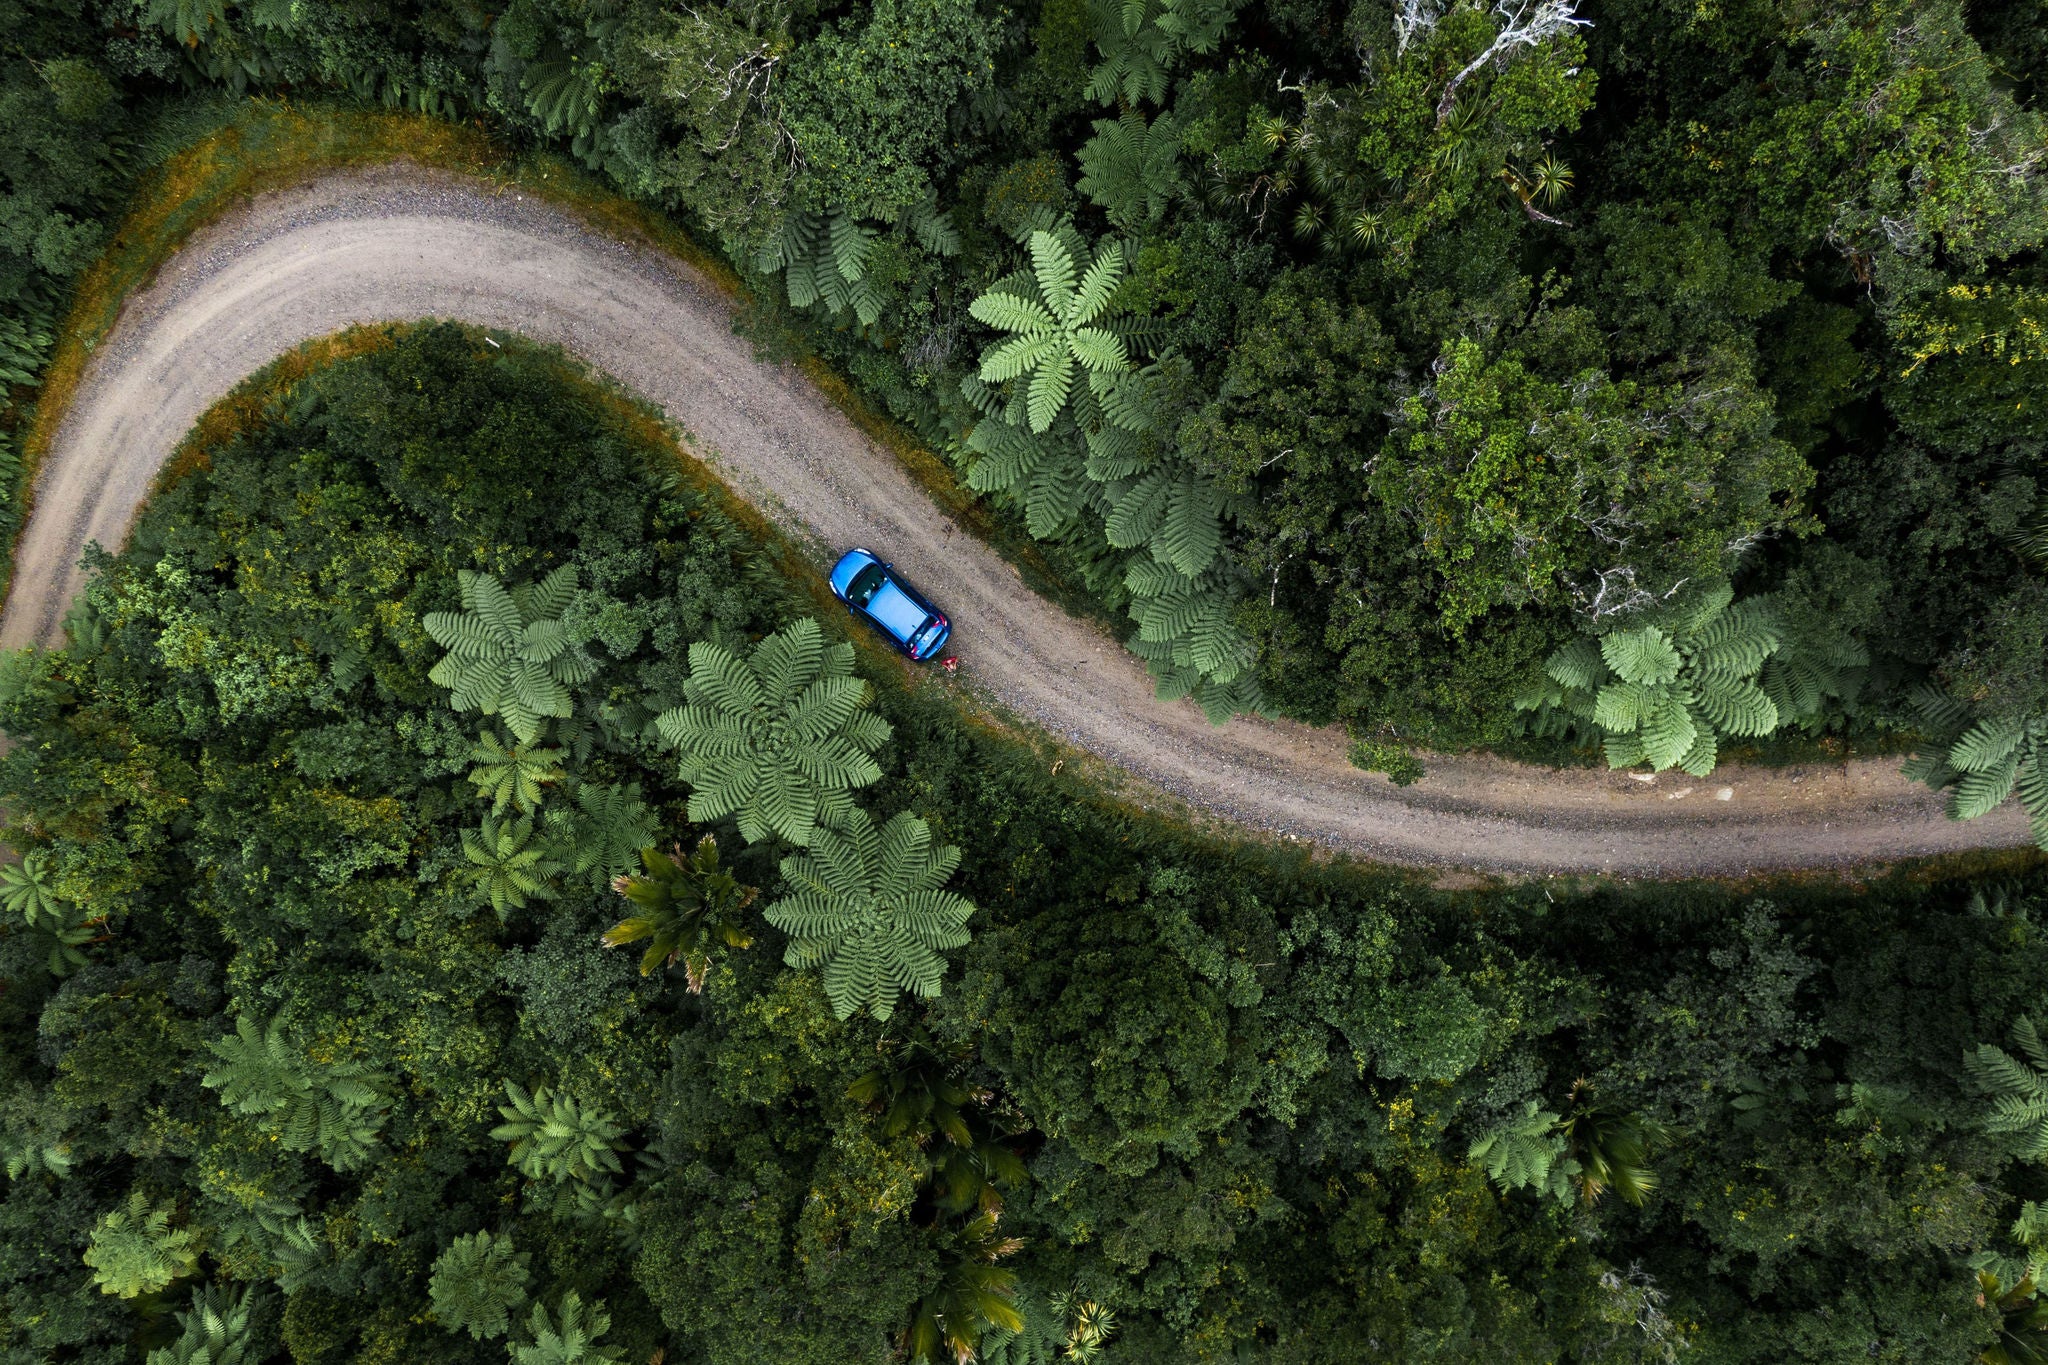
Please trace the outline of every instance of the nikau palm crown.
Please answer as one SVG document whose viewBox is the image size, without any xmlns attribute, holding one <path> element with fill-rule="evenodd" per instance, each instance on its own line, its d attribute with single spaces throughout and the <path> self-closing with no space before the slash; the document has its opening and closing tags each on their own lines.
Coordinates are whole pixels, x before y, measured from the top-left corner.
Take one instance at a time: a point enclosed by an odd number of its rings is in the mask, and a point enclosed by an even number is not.
<svg viewBox="0 0 2048 1365">
<path fill-rule="evenodd" d="M 656 717 L 657 732 L 680 755 L 679 775 L 693 787 L 687 814 L 699 824 L 736 814 L 740 834 L 752 843 L 774 833 L 799 846 L 811 843 L 815 827 L 851 812 L 850 790 L 877 781 L 882 773 L 871 755 L 892 733 L 889 724 L 866 710 L 871 696 L 866 683 L 852 676 L 853 650 L 849 643 L 825 646 L 818 623 L 806 617 L 763 639 L 747 660 L 719 644 L 701 641 L 691 644 L 687 702 Z"/>
<path fill-rule="evenodd" d="M 899 813 L 878 830 L 867 813 L 855 810 L 836 828 L 818 828 L 809 851 L 784 859 L 780 867 L 791 892 L 764 912 L 770 923 L 792 936 L 784 960 L 798 969 L 823 964 L 823 986 L 839 1019 L 865 1007 L 878 1019 L 889 1019 L 900 990 L 929 998 L 939 995 L 944 966 L 938 950 L 960 946 L 971 938 L 964 927 L 976 907 L 964 897 L 938 889 L 960 864 L 960 849 L 948 845 L 933 849 L 929 826 L 907 813 Z"/>
<path fill-rule="evenodd" d="M 596 665 L 581 653 L 582 643 L 560 620 L 579 584 L 575 566 L 563 565 L 537 584 L 508 588 L 490 575 L 466 570 L 457 573 L 465 611 L 428 613 L 421 623 L 431 638 L 450 651 L 429 673 L 430 680 L 451 690 L 451 705 L 457 710 L 499 715 L 522 745 L 536 742 L 544 718 L 572 715 L 570 687 L 593 677 Z"/>
</svg>

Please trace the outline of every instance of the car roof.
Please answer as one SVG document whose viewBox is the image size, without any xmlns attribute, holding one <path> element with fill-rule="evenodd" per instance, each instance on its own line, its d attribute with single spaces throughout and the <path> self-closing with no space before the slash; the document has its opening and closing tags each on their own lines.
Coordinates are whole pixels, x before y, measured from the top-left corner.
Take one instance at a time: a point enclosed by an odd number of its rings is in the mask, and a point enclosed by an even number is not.
<svg viewBox="0 0 2048 1365">
<path fill-rule="evenodd" d="M 868 602 L 865 609 L 873 618 L 898 639 L 907 642 L 929 619 L 930 613 L 901 589 L 892 578 L 887 579 Z"/>
</svg>

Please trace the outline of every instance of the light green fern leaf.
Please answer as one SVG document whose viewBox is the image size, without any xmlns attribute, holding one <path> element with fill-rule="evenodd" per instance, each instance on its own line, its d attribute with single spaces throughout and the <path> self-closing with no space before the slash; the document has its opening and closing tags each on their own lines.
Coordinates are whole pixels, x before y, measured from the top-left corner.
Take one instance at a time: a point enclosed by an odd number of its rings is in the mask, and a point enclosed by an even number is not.
<svg viewBox="0 0 2048 1365">
<path fill-rule="evenodd" d="M 1652 686 L 1676 681 L 1683 666 L 1684 660 L 1668 635 L 1657 627 L 1647 626 L 1633 630 L 1613 632 L 1601 639 L 1600 648 L 1605 664 L 1626 682 Z"/>
</svg>

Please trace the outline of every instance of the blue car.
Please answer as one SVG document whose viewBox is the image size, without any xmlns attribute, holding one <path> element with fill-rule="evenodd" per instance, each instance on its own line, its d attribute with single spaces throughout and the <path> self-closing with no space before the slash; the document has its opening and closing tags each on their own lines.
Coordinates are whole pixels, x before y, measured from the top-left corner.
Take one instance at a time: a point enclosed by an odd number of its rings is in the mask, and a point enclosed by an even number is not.
<svg viewBox="0 0 2048 1365">
<path fill-rule="evenodd" d="M 833 568 L 829 580 L 832 591 L 856 615 L 876 627 L 900 651 L 915 662 L 935 658 L 950 637 L 950 627 L 946 617 L 885 562 L 863 547 L 847 551 Z"/>
</svg>

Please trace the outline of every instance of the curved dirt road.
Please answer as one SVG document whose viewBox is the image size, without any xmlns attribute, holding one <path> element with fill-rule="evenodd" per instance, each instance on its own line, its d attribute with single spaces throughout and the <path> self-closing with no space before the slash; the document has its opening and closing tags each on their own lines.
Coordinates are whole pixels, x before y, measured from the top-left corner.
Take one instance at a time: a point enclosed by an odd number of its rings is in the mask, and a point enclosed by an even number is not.
<svg viewBox="0 0 2048 1365">
<path fill-rule="evenodd" d="M 1096 628 L 1027 593 L 1002 558 L 949 522 L 899 467 L 793 369 L 762 364 L 730 329 L 731 303 L 713 286 L 670 257 L 597 234 L 556 208 L 473 182 L 397 167 L 330 178 L 255 201 L 191 242 L 128 307 L 98 351 L 40 471 L 34 512 L 20 543 L 14 589 L 0 622 L 0 645 L 61 642 L 60 618 L 82 579 L 76 563 L 87 540 L 120 544 L 159 467 L 201 413 L 242 379 L 296 345 L 358 323 L 446 317 L 559 345 L 664 409 L 687 433 L 694 452 L 823 557 L 831 547 L 862 543 L 886 552 L 952 614 L 964 674 L 1002 705 L 1141 780 L 1233 822 L 1377 860 L 1520 873 L 1604 872 L 1638 876 L 1731 875 L 1774 868 L 1862 865 L 1903 856 L 2027 843 L 2027 823 L 2012 806 L 1969 825 L 1945 820 L 1933 795 L 1901 779 L 1890 761 L 1718 772 L 1708 779 L 1535 769 L 1486 758 L 1432 758 L 1426 778 L 1405 791 L 1347 765 L 1342 735 L 1278 722 L 1211 727 L 1189 703 L 1158 703 L 1141 665 Z"/>
</svg>

